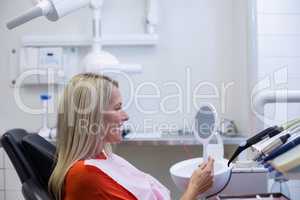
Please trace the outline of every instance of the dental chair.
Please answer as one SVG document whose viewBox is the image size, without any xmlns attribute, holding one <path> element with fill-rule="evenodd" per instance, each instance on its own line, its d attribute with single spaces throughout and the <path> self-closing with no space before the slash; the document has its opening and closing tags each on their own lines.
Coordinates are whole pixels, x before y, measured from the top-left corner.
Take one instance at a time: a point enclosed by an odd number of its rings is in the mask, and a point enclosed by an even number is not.
<svg viewBox="0 0 300 200">
<path fill-rule="evenodd" d="M 54 166 L 55 150 L 56 150 L 55 146 L 43 138 L 36 134 L 31 134 L 26 131 L 22 129 L 14 129 L 6 132 L 1 138 L 1 143 L 4 149 L 11 161 L 15 169 L 22 184 L 22 193 L 26 200 L 52 200 L 51 196 L 48 192 L 47 186 L 49 178 L 52 172 Z"/>
</svg>

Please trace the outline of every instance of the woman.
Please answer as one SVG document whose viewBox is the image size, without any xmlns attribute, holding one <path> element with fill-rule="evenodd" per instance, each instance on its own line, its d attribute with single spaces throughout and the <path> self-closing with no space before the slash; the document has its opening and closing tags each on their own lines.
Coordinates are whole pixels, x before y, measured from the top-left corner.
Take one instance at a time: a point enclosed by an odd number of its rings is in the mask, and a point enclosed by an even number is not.
<svg viewBox="0 0 300 200">
<path fill-rule="evenodd" d="M 118 143 L 122 141 L 121 132 L 121 127 L 124 122 L 128 120 L 128 116 L 122 109 L 122 101 L 117 82 L 105 76 L 93 74 L 79 74 L 72 78 L 66 87 L 59 105 L 58 121 L 57 126 L 57 163 L 49 181 L 49 190 L 56 200 L 80 200 L 84 199 L 93 200 L 134 200 L 138 199 L 147 200 L 169 200 L 170 196 L 169 191 L 153 177 L 140 171 L 125 160 L 111 152 L 110 144 Z M 200 166 L 192 175 L 188 188 L 180 200 L 194 200 L 198 194 L 207 190 L 212 184 L 212 175 L 213 161 L 211 158 L 207 163 Z"/>
</svg>

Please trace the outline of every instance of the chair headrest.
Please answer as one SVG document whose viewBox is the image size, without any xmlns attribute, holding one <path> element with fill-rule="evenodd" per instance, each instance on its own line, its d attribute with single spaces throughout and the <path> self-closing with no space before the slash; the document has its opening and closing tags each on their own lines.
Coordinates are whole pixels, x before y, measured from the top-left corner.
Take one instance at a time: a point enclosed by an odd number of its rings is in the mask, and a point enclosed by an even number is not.
<svg viewBox="0 0 300 200">
<path fill-rule="evenodd" d="M 1 143 L 3 147 L 10 159 L 15 168 L 20 179 L 22 183 L 29 178 L 35 175 L 35 174 L 30 165 L 24 154 L 24 150 L 21 142 L 23 138 L 29 134 L 26 130 L 22 129 L 12 129 L 3 134 L 1 138 Z"/>
<path fill-rule="evenodd" d="M 36 174 L 40 179 L 41 183 L 45 186 L 47 186 L 49 178 L 52 173 L 54 166 L 55 157 L 55 153 L 56 149 L 54 145 L 49 142 L 42 137 L 36 134 L 29 134 L 22 139 L 22 144 L 24 148 L 24 151 L 31 161 L 33 166 L 32 166 L 35 170 Z"/>
</svg>

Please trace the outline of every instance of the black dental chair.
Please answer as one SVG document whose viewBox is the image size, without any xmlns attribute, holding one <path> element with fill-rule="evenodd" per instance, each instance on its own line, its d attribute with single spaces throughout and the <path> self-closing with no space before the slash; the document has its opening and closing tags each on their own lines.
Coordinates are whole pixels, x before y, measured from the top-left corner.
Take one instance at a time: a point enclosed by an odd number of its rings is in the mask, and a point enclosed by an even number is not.
<svg viewBox="0 0 300 200">
<path fill-rule="evenodd" d="M 22 193 L 26 200 L 50 200 L 52 199 L 48 192 L 47 185 L 50 176 L 52 172 L 54 166 L 55 154 L 55 146 L 43 138 L 36 134 L 31 134 L 26 131 L 22 129 L 14 129 L 6 132 L 1 138 L 1 143 L 16 170 L 22 184 Z"/>
</svg>

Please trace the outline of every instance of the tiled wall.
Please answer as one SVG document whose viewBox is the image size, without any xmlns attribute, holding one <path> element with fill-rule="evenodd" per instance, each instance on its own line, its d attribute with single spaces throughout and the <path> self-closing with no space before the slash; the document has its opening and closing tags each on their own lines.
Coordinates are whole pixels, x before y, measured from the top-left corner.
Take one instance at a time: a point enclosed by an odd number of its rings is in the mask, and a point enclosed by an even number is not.
<svg viewBox="0 0 300 200">
<path fill-rule="evenodd" d="M 24 199 L 21 192 L 21 184 L 19 179 L 9 159 L 5 153 L 4 154 L 3 148 L 0 148 L 0 200 L 24 200 Z"/>
<path fill-rule="evenodd" d="M 0 148 L 0 200 L 5 200 L 5 184 L 4 173 L 5 173 L 4 166 L 5 168 L 4 159 L 4 155 L 3 150 L 4 149 Z"/>
<path fill-rule="evenodd" d="M 273 83 L 273 88 L 295 89 L 300 90 L 300 0 L 257 0 L 257 24 L 258 54 L 258 76 L 260 80 L 268 78 L 268 76 Z M 271 105 L 272 104 L 265 106 L 265 115 L 272 120 L 267 121 L 277 124 L 286 120 L 300 117 L 300 104 L 283 104 Z M 300 195 L 300 185 L 299 181 L 289 181 L 289 187 L 292 200 L 298 200 Z"/>
<path fill-rule="evenodd" d="M 258 74 L 259 80 L 270 78 L 271 82 L 273 88 L 279 88 L 300 89 L 300 11 L 300 0 L 257 0 L 257 18 L 258 62 Z M 265 108 L 265 114 L 269 119 L 273 119 L 274 124 L 284 121 L 288 119 L 292 119 L 300 116 L 300 104 L 283 104 L 279 105 L 267 105 Z"/>
</svg>

